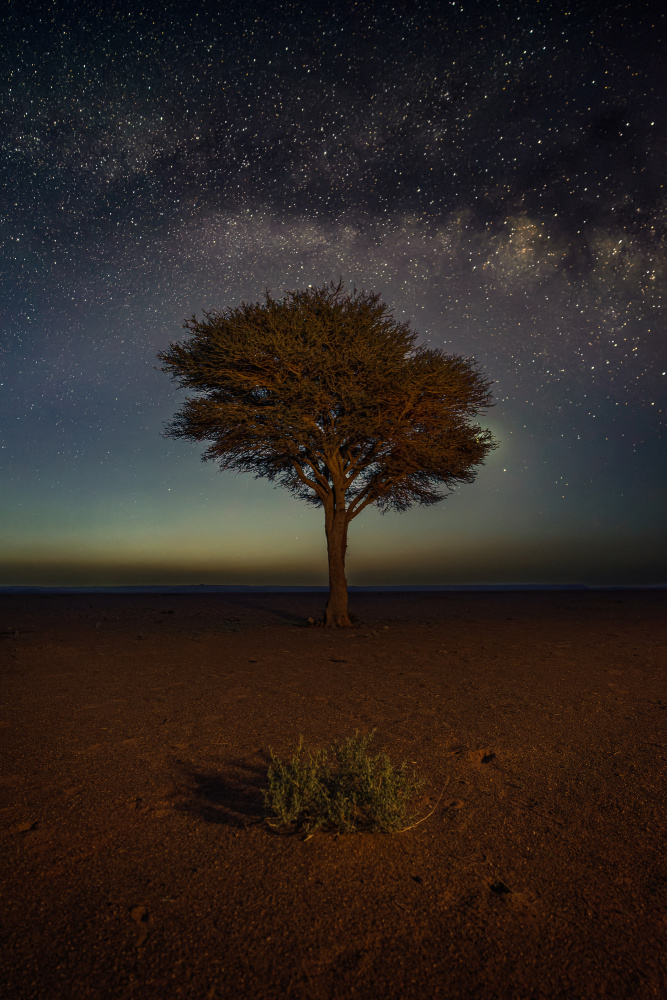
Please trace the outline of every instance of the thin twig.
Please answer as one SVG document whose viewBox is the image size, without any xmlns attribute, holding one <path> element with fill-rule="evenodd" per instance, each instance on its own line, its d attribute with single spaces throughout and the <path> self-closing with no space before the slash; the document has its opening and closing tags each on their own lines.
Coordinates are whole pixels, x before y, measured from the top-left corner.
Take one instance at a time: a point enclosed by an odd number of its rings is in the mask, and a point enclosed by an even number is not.
<svg viewBox="0 0 667 1000">
<path fill-rule="evenodd" d="M 428 814 L 410 826 L 395 832 L 400 833 L 406 832 L 414 828 L 432 816 L 439 804 L 449 783 L 449 777 L 448 775 L 440 795 L 434 806 Z"/>
</svg>

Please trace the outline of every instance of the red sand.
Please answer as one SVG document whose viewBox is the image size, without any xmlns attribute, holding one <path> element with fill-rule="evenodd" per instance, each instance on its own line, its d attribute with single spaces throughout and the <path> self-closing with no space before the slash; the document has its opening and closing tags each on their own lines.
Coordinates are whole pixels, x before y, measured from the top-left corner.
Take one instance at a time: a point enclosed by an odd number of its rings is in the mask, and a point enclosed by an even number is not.
<svg viewBox="0 0 667 1000">
<path fill-rule="evenodd" d="M 350 632 L 298 627 L 321 611 L 322 595 L 2 597 L 0 603 L 3 708 L 0 716 L 2 817 L 1 993 L 6 1000 L 224 998 L 508 998 L 662 998 L 667 996 L 666 730 L 667 594 L 663 592 L 355 594 L 352 605 L 361 623 Z M 261 821 L 268 746 L 285 755 L 302 734 L 310 747 L 376 728 L 375 745 L 398 763 L 407 758 L 428 782 L 421 807 L 426 812 L 445 788 L 434 816 L 407 834 L 300 837 L 275 833 Z"/>
</svg>

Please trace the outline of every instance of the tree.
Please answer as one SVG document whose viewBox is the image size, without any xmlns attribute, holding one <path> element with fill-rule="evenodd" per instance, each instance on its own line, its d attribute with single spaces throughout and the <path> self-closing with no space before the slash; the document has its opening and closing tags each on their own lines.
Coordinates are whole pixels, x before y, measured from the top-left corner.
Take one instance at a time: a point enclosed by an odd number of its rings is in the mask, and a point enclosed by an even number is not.
<svg viewBox="0 0 667 1000">
<path fill-rule="evenodd" d="M 414 345 L 418 336 L 395 318 L 377 293 L 346 292 L 342 281 L 273 298 L 267 290 L 264 302 L 195 316 L 184 324 L 190 337 L 158 355 L 164 370 L 182 387 L 193 390 L 164 433 L 169 437 L 210 442 L 201 459 L 218 461 L 220 469 L 255 473 L 289 490 L 295 496 L 324 509 L 329 571 L 329 592 L 325 624 L 329 627 L 350 626 L 345 561 L 349 523 L 367 506 L 403 511 L 416 503 L 426 506 L 442 501 L 457 483 L 473 482 L 476 468 L 495 445 L 489 430 L 483 430 L 470 419 L 491 405 L 490 385 L 473 360 Z"/>
</svg>

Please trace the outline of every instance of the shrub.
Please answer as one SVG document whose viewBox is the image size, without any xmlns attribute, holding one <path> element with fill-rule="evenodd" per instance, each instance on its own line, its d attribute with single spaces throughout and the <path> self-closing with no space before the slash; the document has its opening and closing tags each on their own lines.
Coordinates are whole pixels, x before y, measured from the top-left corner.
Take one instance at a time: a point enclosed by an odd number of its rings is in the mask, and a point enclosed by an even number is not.
<svg viewBox="0 0 667 1000">
<path fill-rule="evenodd" d="M 380 753 L 373 757 L 366 752 L 374 732 L 365 737 L 356 735 L 334 745 L 328 750 L 304 751 L 302 738 L 288 763 L 279 760 L 270 749 L 271 763 L 268 769 L 268 787 L 263 793 L 266 806 L 277 821 L 276 826 L 291 826 L 309 835 L 320 829 L 346 833 L 361 829 L 386 832 L 399 832 L 410 825 L 414 819 L 409 806 L 423 783 L 405 762 L 398 769 L 394 768 L 386 754 Z"/>
</svg>

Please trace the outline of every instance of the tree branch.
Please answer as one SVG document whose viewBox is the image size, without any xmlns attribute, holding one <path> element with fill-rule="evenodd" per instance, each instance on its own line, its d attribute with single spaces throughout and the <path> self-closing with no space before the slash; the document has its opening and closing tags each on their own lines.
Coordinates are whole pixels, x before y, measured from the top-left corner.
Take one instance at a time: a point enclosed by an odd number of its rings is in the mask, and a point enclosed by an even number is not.
<svg viewBox="0 0 667 1000">
<path fill-rule="evenodd" d="M 374 502 L 378 498 L 370 494 L 366 498 L 361 505 L 353 509 L 352 503 L 348 508 L 346 520 L 349 522 L 354 518 L 368 505 Z M 359 498 L 357 497 L 353 503 Z"/>
<path fill-rule="evenodd" d="M 329 491 L 325 489 L 317 483 L 309 479 L 304 473 L 302 469 L 297 462 L 293 460 L 292 465 L 293 468 L 300 480 L 317 494 L 323 502 L 324 502 Z"/>
<path fill-rule="evenodd" d="M 307 458 L 306 457 L 305 461 L 308 466 L 313 470 L 318 481 L 323 488 L 328 492 L 330 491 L 330 485 L 327 479 L 322 474 L 314 463 L 314 462 Z"/>
</svg>

